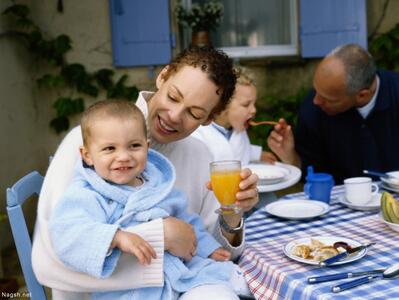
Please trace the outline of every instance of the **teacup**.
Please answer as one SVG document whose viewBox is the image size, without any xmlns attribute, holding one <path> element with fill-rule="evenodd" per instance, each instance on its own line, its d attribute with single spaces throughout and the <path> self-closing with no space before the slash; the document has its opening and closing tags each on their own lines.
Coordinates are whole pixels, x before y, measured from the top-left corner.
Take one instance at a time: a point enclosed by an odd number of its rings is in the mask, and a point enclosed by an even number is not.
<svg viewBox="0 0 399 300">
<path fill-rule="evenodd" d="M 378 193 L 379 189 L 378 185 L 372 182 L 371 178 L 367 177 L 351 177 L 353 178 L 348 178 L 344 180 L 345 194 L 346 200 L 356 205 L 363 205 L 367 203 Z"/>
</svg>

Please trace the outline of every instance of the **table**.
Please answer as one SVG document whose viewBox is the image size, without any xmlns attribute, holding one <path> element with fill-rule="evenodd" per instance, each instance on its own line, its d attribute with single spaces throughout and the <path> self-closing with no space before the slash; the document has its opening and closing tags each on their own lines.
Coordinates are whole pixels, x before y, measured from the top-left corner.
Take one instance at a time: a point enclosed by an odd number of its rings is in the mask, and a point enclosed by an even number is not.
<svg viewBox="0 0 399 300">
<path fill-rule="evenodd" d="M 327 215 L 315 219 L 304 221 L 297 221 L 285 220 L 268 215 L 263 208 L 252 214 L 246 221 L 246 248 L 239 262 L 250 288 L 256 299 L 381 299 L 399 299 L 399 279 L 391 280 L 379 280 L 336 294 L 331 292 L 332 286 L 351 280 L 347 279 L 315 284 L 307 284 L 307 278 L 311 276 L 318 276 L 342 272 L 355 272 L 388 267 L 395 263 L 399 263 L 399 233 L 392 230 L 379 219 L 378 213 L 352 210 L 340 203 L 337 197 L 345 192 L 343 186 L 335 186 L 332 191 L 331 210 Z M 326 236 L 340 236 L 356 240 L 362 243 L 376 242 L 376 245 L 372 246 L 366 256 L 361 259 L 351 263 L 325 268 L 303 264 L 295 261 L 285 256 L 282 249 L 289 242 L 298 238 L 321 235 Z M 304 193 L 297 193 L 283 197 L 287 199 L 298 198 L 304 198 Z"/>
</svg>

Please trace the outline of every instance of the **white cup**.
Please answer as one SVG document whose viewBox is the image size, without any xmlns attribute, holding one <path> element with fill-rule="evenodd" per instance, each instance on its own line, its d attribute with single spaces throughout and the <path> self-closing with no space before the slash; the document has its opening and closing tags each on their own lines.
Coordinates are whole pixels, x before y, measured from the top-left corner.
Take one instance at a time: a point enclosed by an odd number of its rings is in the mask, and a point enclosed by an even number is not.
<svg viewBox="0 0 399 300">
<path fill-rule="evenodd" d="M 371 178 L 367 177 L 355 177 L 349 178 L 344 180 L 345 194 L 346 199 L 350 202 L 356 205 L 363 205 L 370 201 L 373 197 L 375 195 L 378 193 L 379 189 L 378 185 L 373 183 L 372 182 Z"/>
</svg>

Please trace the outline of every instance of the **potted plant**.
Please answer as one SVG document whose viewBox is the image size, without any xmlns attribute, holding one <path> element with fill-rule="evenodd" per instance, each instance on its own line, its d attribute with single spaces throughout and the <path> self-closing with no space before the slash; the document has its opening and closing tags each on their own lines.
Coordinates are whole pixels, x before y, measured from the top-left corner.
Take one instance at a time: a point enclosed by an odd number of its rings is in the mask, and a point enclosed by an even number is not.
<svg viewBox="0 0 399 300">
<path fill-rule="evenodd" d="M 202 4 L 194 3 L 190 8 L 186 8 L 180 3 L 176 6 L 175 12 L 177 19 L 179 25 L 185 28 L 191 29 L 192 37 L 192 44 L 201 46 L 202 45 L 210 44 L 209 32 L 215 29 L 219 26 L 223 16 L 223 5 L 221 2 L 213 1 L 209 1 Z"/>
</svg>

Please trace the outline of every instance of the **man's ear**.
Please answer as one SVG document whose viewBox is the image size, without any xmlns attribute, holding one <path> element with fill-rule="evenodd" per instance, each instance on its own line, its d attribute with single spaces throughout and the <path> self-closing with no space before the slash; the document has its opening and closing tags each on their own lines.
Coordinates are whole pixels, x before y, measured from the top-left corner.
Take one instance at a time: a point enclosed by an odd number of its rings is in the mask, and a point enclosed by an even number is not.
<svg viewBox="0 0 399 300">
<path fill-rule="evenodd" d="M 358 104 L 362 106 L 368 103 L 369 99 L 370 101 L 372 97 L 372 90 L 370 89 L 363 89 L 359 91 L 356 96 L 357 102 Z"/>
<path fill-rule="evenodd" d="M 156 86 L 158 90 L 162 85 L 164 82 L 164 77 L 168 69 L 168 66 L 165 66 L 158 75 L 156 81 Z"/>
<path fill-rule="evenodd" d="M 88 151 L 84 146 L 80 146 L 79 149 L 80 154 L 82 158 L 85 162 L 87 165 L 92 166 L 93 164 L 93 162 Z"/>
</svg>

